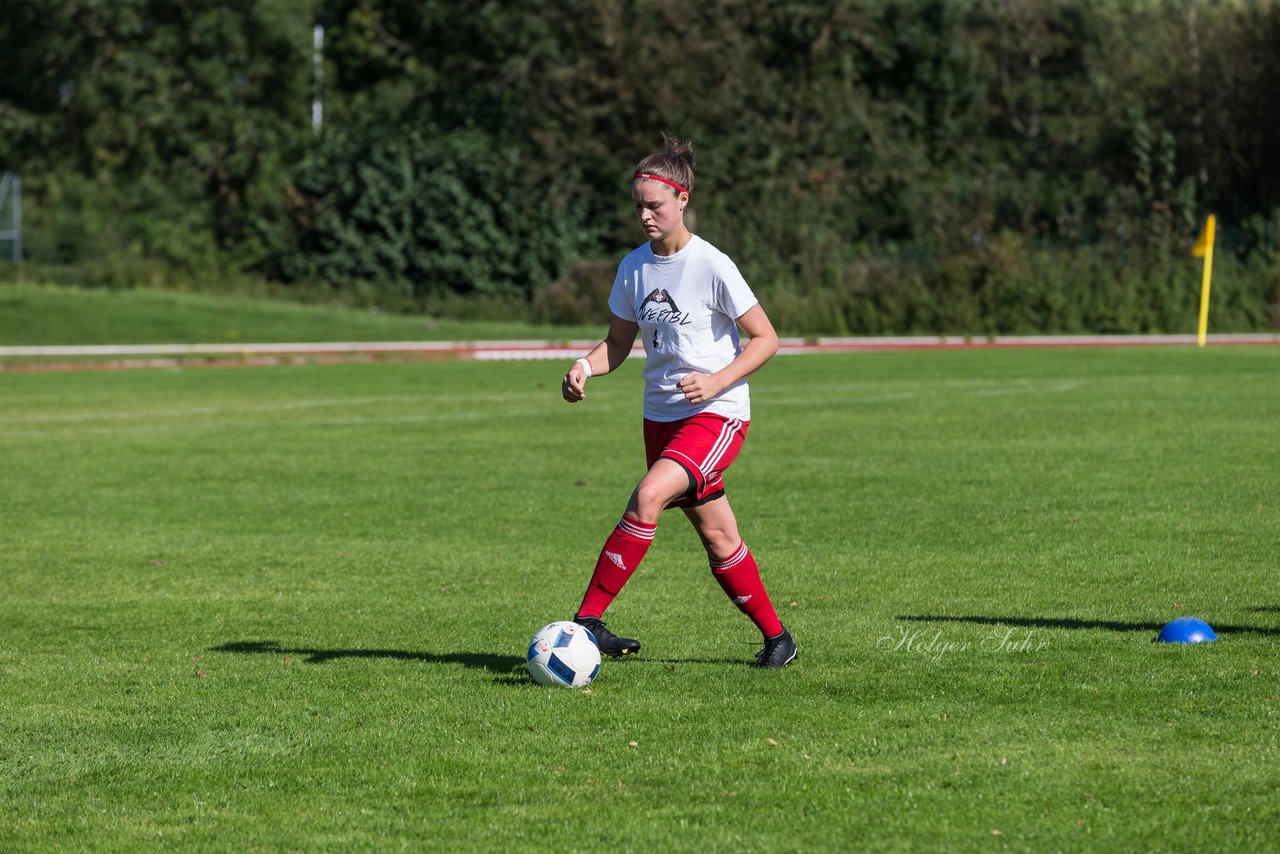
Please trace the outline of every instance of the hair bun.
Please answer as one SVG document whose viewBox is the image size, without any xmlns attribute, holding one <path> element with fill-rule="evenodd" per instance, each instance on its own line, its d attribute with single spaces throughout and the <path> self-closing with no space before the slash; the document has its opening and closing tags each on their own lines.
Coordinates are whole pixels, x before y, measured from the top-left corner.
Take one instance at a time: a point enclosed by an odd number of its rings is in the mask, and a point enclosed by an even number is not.
<svg viewBox="0 0 1280 854">
<path fill-rule="evenodd" d="M 691 140 L 673 137 L 664 134 L 664 141 L 666 145 L 666 154 L 674 158 L 678 158 L 686 163 L 691 171 L 696 167 L 696 160 Z"/>
</svg>

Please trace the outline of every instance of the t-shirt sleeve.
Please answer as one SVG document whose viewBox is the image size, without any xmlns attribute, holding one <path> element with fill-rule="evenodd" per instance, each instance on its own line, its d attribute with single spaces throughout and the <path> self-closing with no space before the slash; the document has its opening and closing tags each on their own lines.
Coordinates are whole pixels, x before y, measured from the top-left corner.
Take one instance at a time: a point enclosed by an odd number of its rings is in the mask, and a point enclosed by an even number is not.
<svg viewBox="0 0 1280 854">
<path fill-rule="evenodd" d="M 626 280 L 623 269 L 624 265 L 620 265 L 615 276 L 608 303 L 611 313 L 625 321 L 638 322 L 633 301 L 626 287 Z"/>
<path fill-rule="evenodd" d="M 735 320 L 745 314 L 759 302 L 734 262 L 726 256 L 722 256 L 716 265 L 716 305 L 719 310 Z"/>
</svg>

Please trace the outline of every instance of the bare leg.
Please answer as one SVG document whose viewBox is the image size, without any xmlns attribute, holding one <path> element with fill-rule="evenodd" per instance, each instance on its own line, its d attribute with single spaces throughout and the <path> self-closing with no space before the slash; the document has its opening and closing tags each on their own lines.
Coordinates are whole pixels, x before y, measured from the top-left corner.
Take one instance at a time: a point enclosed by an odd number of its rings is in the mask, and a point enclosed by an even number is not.
<svg viewBox="0 0 1280 854">
<path fill-rule="evenodd" d="M 735 516 L 725 496 L 684 510 L 696 529 L 706 550 L 713 575 L 730 599 L 761 631 L 766 640 L 782 634 L 784 630 L 762 582 L 756 562 L 740 536 Z"/>
</svg>

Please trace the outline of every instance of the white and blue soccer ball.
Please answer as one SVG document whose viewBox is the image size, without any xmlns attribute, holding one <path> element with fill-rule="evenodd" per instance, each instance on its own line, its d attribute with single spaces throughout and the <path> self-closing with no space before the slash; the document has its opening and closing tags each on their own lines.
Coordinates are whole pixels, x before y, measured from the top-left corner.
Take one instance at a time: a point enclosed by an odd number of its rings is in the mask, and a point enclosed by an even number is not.
<svg viewBox="0 0 1280 854">
<path fill-rule="evenodd" d="M 558 621 L 546 625 L 533 636 L 527 652 L 527 668 L 534 681 L 541 685 L 581 688 L 588 687 L 596 677 L 600 669 L 601 655 L 596 639 L 588 629 L 572 621 Z"/>
</svg>

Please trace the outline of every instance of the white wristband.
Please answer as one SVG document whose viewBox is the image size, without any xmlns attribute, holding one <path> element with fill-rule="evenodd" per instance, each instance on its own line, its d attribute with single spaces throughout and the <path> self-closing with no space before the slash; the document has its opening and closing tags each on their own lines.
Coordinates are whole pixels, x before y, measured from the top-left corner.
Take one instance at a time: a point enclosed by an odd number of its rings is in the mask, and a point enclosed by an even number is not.
<svg viewBox="0 0 1280 854">
<path fill-rule="evenodd" d="M 590 378 L 593 374 L 590 362 L 587 358 L 583 357 L 576 360 L 574 364 L 582 364 L 584 372 L 587 378 Z"/>
</svg>

